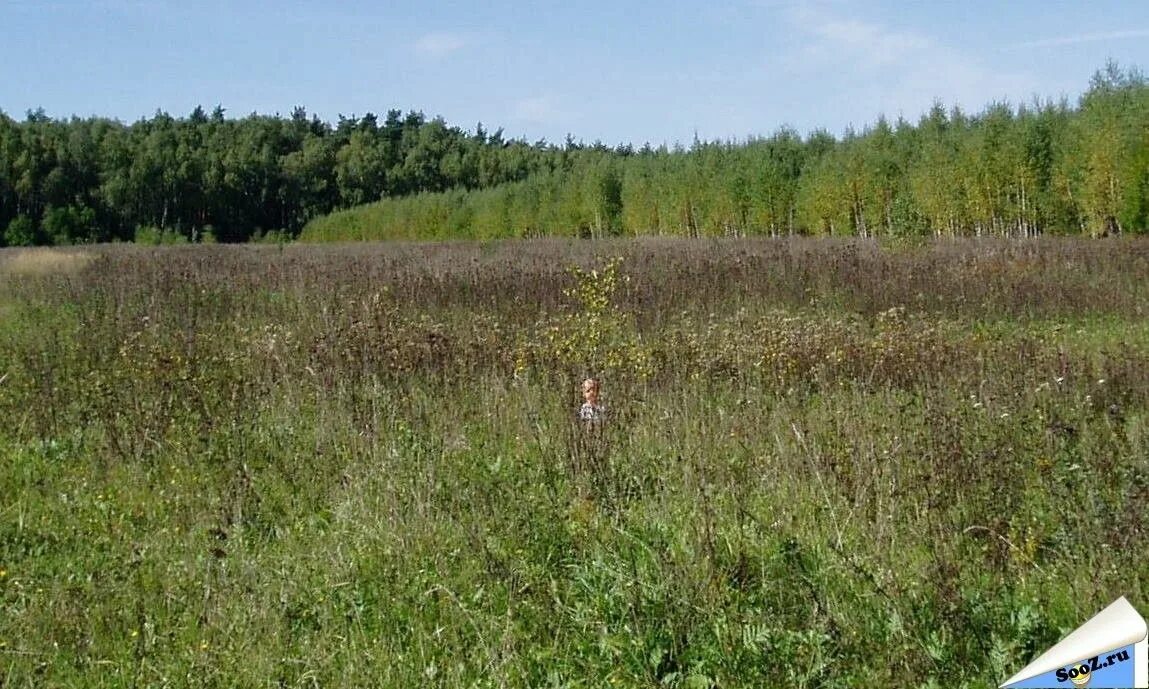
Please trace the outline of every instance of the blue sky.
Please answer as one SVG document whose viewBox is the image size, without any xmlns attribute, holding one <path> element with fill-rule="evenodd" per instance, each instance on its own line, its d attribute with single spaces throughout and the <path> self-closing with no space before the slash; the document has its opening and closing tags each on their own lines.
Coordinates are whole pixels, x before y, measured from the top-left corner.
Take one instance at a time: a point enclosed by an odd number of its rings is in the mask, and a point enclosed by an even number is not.
<svg viewBox="0 0 1149 689">
<path fill-rule="evenodd" d="M 879 114 L 915 120 L 935 99 L 976 112 L 993 100 L 1075 99 L 1108 59 L 1149 70 L 1149 3 L 1143 0 L 1071 2 L 1053 0 L 893 2 L 873 0 L 652 2 L 570 0 L 563 2 L 228 2 L 217 0 L 0 0 L 0 109 L 15 117 L 40 106 L 52 117 L 104 115 L 130 122 L 161 109 L 177 116 L 221 103 L 232 117 L 254 112 L 287 114 L 297 104 L 331 122 L 341 115 L 416 109 L 471 130 L 480 121 L 512 136 L 561 142 L 568 132 L 585 141 L 670 143 L 767 135 L 786 124 L 804 133 L 823 127 L 835 134 L 874 122 Z"/>
</svg>

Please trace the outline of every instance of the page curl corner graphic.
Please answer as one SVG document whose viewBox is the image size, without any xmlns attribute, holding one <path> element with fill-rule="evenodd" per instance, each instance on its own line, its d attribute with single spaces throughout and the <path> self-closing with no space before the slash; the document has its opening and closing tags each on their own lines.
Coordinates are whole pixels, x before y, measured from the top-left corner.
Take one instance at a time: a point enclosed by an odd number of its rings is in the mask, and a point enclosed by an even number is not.
<svg viewBox="0 0 1149 689">
<path fill-rule="evenodd" d="M 1085 623 L 1001 685 L 1001 689 L 1027 689 L 1037 687 L 1086 687 L 1093 689 L 1108 687 L 1124 687 L 1149 688 L 1149 637 L 1146 623 L 1137 610 L 1122 596 Z"/>
</svg>

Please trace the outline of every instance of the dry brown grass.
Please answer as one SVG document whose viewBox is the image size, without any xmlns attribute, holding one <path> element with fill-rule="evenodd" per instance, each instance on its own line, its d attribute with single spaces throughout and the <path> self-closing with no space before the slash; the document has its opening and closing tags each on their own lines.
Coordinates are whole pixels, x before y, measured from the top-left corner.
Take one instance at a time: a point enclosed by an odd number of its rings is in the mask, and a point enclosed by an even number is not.
<svg viewBox="0 0 1149 689">
<path fill-rule="evenodd" d="M 10 249 L 0 252 L 0 276 L 7 277 L 39 276 L 78 273 L 94 259 L 94 254 L 81 250 L 37 247 L 24 249 Z"/>
</svg>

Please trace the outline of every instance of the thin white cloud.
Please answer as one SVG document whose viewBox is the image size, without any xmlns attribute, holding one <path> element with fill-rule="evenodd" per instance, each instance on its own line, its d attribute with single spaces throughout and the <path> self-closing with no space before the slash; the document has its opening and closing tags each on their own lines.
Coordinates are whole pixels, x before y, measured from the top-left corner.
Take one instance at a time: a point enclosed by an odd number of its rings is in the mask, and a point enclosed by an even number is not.
<svg viewBox="0 0 1149 689">
<path fill-rule="evenodd" d="M 1111 41 L 1149 37 L 1149 29 L 1133 29 L 1105 32 L 1089 33 L 1072 36 L 1044 39 L 1022 42 L 1014 46 L 1018 48 L 1037 48 L 1056 47 L 1102 41 Z"/>
<path fill-rule="evenodd" d="M 845 58 L 852 67 L 878 68 L 893 65 L 916 53 L 924 52 L 933 47 L 933 41 L 927 37 L 912 31 L 899 31 L 875 23 L 837 15 L 822 7 L 814 5 L 792 5 L 783 12 L 788 22 L 810 38 L 805 44 L 803 59 L 816 61 L 839 62 Z"/>
<path fill-rule="evenodd" d="M 827 43 L 826 48 L 835 47 L 839 50 L 845 50 L 855 53 L 867 66 L 880 67 L 894 64 L 912 54 L 932 47 L 931 40 L 911 32 L 892 31 L 878 25 L 853 19 L 832 19 L 811 25 L 811 30 Z"/>
<path fill-rule="evenodd" d="M 783 15 L 801 38 L 802 49 L 785 61 L 787 71 L 841 82 L 849 93 L 844 95 L 866 122 L 881 112 L 892 118 L 901 115 L 912 117 L 927 110 L 938 98 L 946 104 L 978 109 L 990 102 L 1031 96 L 1036 85 L 1032 77 L 1025 74 L 992 69 L 978 59 L 915 29 L 902 29 L 842 15 L 825 5 L 817 6 L 791 6 Z"/>
<path fill-rule="evenodd" d="M 471 42 L 470 38 L 465 34 L 457 32 L 433 32 L 424 35 L 417 40 L 414 45 L 415 52 L 422 57 L 437 59 L 444 58 L 468 46 Z"/>
<path fill-rule="evenodd" d="M 523 98 L 513 103 L 512 114 L 516 120 L 534 123 L 550 123 L 561 118 L 561 114 L 552 97 L 543 95 Z"/>
</svg>

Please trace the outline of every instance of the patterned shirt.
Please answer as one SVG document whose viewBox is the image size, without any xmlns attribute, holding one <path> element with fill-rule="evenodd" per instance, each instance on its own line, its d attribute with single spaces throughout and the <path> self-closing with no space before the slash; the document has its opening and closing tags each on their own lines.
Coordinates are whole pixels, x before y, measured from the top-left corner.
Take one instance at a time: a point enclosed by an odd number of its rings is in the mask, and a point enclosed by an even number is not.
<svg viewBox="0 0 1149 689">
<path fill-rule="evenodd" d="M 601 405 L 593 405 L 589 402 L 584 402 L 581 407 L 578 413 L 578 417 L 580 421 L 589 422 L 599 422 L 603 420 L 605 415 L 605 408 Z"/>
</svg>

